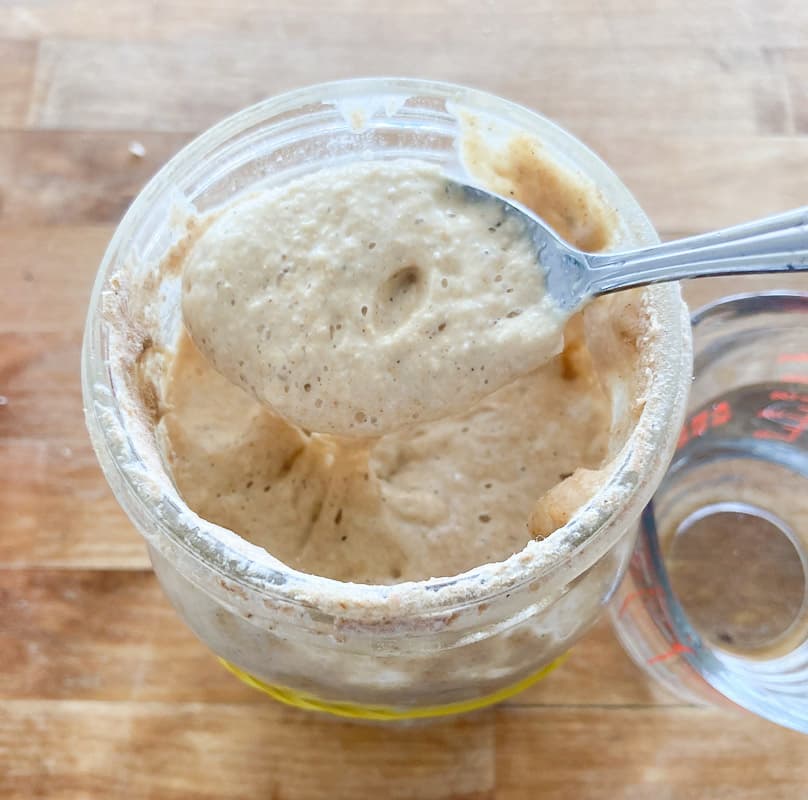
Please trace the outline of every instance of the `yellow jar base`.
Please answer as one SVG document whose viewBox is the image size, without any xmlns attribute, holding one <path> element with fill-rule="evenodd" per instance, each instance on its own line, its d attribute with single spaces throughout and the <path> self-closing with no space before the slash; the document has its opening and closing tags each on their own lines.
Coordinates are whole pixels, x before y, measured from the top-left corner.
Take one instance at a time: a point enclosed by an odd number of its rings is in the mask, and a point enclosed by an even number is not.
<svg viewBox="0 0 808 800">
<path fill-rule="evenodd" d="M 568 654 L 564 654 L 535 673 L 524 678 L 518 682 L 481 697 L 447 704 L 403 709 L 385 706 L 370 706 L 344 702 L 334 702 L 321 699 L 312 695 L 289 688 L 268 684 L 246 672 L 224 659 L 218 659 L 225 668 L 246 684 L 285 704 L 310 711 L 325 713 L 340 717 L 380 721 L 396 721 L 433 718 L 471 712 L 496 704 L 521 692 L 545 677 L 557 668 L 566 658 Z"/>
</svg>

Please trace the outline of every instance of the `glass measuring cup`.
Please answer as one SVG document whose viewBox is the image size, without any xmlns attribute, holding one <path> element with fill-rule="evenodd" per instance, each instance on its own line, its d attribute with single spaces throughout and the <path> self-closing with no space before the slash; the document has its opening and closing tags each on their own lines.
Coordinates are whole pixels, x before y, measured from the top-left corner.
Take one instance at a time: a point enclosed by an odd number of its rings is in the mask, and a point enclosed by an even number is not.
<svg viewBox="0 0 808 800">
<path fill-rule="evenodd" d="M 790 728 L 808 732 L 808 373 L 808 293 L 778 291 L 727 297 L 698 310 L 693 317 L 695 378 L 686 419 L 670 469 L 641 518 L 640 535 L 626 577 L 611 603 L 611 614 L 619 639 L 635 661 L 668 689 L 689 701 L 736 705 Z"/>
</svg>

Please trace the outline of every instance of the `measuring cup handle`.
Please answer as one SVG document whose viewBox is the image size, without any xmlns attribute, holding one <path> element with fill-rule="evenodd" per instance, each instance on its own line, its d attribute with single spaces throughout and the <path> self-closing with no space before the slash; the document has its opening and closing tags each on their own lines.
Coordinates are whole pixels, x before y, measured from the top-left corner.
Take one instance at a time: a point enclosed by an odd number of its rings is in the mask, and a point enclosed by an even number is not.
<svg viewBox="0 0 808 800">
<path fill-rule="evenodd" d="M 601 294 L 633 286 L 697 277 L 749 273 L 771 273 L 808 271 L 808 206 L 789 212 L 706 234 L 666 243 L 640 251 L 588 256 L 593 294 Z"/>
</svg>

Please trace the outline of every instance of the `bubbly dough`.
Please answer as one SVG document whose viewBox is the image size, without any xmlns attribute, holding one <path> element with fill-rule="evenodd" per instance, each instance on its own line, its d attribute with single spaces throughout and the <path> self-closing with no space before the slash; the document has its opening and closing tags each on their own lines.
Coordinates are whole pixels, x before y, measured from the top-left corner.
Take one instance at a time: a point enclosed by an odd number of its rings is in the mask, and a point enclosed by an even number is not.
<svg viewBox="0 0 808 800">
<path fill-rule="evenodd" d="M 244 389 L 233 372 L 239 363 L 218 364 L 216 370 L 186 332 L 169 351 L 148 348 L 143 357 L 143 374 L 157 376 L 143 387 L 154 385 L 158 436 L 176 484 L 189 508 L 266 549 L 297 570 L 357 583 L 388 584 L 451 575 L 486 563 L 497 562 L 520 550 L 532 538 L 548 537 L 580 507 L 609 474 L 611 462 L 629 433 L 642 406 L 633 389 L 638 344 L 645 332 L 638 290 L 596 299 L 564 327 L 564 352 L 456 413 L 434 421 L 423 420 L 377 438 L 343 437 L 301 429 Z M 608 246 L 617 223 L 613 212 L 602 203 L 595 187 L 555 164 L 535 141 L 517 136 L 501 152 L 476 146 L 475 136 L 465 138 L 464 159 L 471 173 L 496 192 L 519 199 L 553 222 L 559 233 L 578 245 L 598 250 Z M 164 269 L 173 276 L 179 268 L 187 282 L 189 266 L 214 242 L 223 259 L 254 247 L 274 248 L 269 230 L 245 225 L 239 214 L 258 214 L 274 200 L 259 194 L 192 223 L 188 238 L 169 258 Z M 241 294 L 222 295 L 224 315 L 237 308 Z M 470 269 L 484 294 L 491 289 L 484 270 Z M 424 343 L 416 335 L 400 340 L 403 353 Z M 351 335 L 361 343 L 361 319 L 352 319 Z M 382 245 L 369 250 L 360 235 L 357 251 L 369 257 Z M 390 252 L 396 252 L 393 225 L 387 232 Z M 243 235 L 251 231 L 258 243 L 244 244 Z M 484 354 L 486 366 L 501 348 Z M 295 281 L 284 288 L 293 301 Z M 329 397 L 320 382 L 319 398 Z M 392 170 L 407 162 L 390 162 Z"/>
<path fill-rule="evenodd" d="M 205 518 L 237 532 L 294 568 L 338 579 L 363 583 L 391 583 L 459 573 L 478 565 L 500 560 L 521 549 L 531 536 L 545 536 L 555 528 L 527 525 L 536 499 L 583 468 L 598 468 L 607 452 L 609 404 L 593 372 L 589 354 L 581 347 L 582 327 L 577 319 L 567 331 L 569 358 L 557 359 L 504 387 L 459 415 L 411 427 L 376 440 L 348 439 L 301 432 L 212 369 L 187 336 L 183 337 L 171 366 L 165 394 L 166 412 L 159 423 L 173 475 L 186 502 Z"/>
<path fill-rule="evenodd" d="M 495 204 L 468 198 L 437 166 L 419 160 L 361 162 L 328 168 L 235 203 L 213 220 L 194 246 L 183 271 L 183 316 L 194 342 L 220 374 L 306 430 L 357 437 L 377 435 L 463 411 L 508 382 L 537 368 L 562 349 L 562 314 L 544 294 L 544 280 L 522 223 Z"/>
</svg>

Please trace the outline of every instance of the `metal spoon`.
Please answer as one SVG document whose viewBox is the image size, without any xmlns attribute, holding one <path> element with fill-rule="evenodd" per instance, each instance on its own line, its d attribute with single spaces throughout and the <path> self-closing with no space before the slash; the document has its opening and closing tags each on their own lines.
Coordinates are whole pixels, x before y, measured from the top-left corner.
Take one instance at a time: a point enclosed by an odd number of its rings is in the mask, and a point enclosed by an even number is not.
<svg viewBox="0 0 808 800">
<path fill-rule="evenodd" d="M 808 272 L 808 206 L 717 231 L 635 250 L 612 253 L 588 253 L 575 248 L 563 240 L 538 217 L 524 206 L 474 186 L 456 184 L 469 199 L 500 204 L 504 213 L 521 218 L 535 247 L 538 260 L 545 272 L 547 291 L 562 311 L 571 315 L 595 296 L 619 290 L 661 282 L 708 276 L 760 273 Z"/>
</svg>

